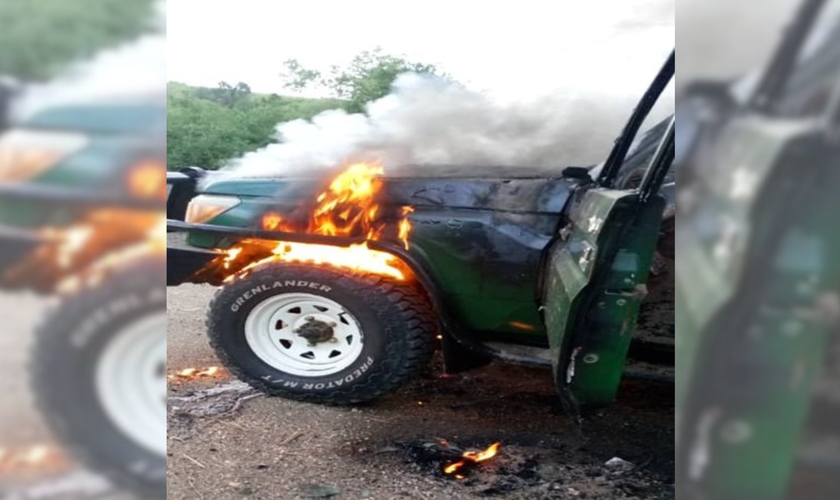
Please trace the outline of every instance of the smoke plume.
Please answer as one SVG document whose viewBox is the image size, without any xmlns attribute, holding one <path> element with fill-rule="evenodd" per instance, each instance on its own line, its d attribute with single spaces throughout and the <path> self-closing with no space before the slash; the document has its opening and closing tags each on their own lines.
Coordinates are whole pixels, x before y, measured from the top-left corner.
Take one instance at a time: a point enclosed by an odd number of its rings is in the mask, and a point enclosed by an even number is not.
<svg viewBox="0 0 840 500">
<path fill-rule="evenodd" d="M 640 95 L 614 95 L 584 91 L 567 91 L 526 102 L 500 103 L 485 94 L 469 90 L 454 82 L 412 74 L 403 74 L 395 81 L 392 94 L 368 104 L 365 114 L 349 114 L 341 110 L 326 111 L 309 121 L 299 120 L 278 124 L 276 143 L 232 161 L 226 173 L 237 176 L 253 177 L 311 173 L 335 168 L 357 161 L 380 162 L 388 175 L 463 174 L 480 175 L 494 171 L 491 167 L 519 167 L 522 171 L 552 169 L 556 172 L 569 165 L 590 165 L 602 162 Z M 659 117 L 673 111 L 673 98 L 659 113 Z"/>
</svg>

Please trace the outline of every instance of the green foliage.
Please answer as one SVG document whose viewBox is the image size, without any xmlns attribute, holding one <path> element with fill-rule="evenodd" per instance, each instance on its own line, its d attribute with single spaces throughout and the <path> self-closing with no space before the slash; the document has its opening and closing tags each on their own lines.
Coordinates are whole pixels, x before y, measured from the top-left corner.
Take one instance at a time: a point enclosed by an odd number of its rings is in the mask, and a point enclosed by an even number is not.
<svg viewBox="0 0 840 500">
<path fill-rule="evenodd" d="M 234 86 L 222 81 L 217 88 L 191 87 L 187 85 L 173 82 L 168 84 L 167 105 L 167 163 L 169 169 L 176 170 L 188 166 L 198 166 L 211 169 L 220 168 L 227 160 L 268 145 L 274 140 L 275 127 L 278 123 L 298 119 L 308 119 L 325 110 L 343 107 L 344 101 L 333 99 L 309 99 L 252 93 L 247 85 L 241 82 Z"/>
<path fill-rule="evenodd" d="M 447 77 L 445 74 L 440 74 L 434 65 L 410 61 L 404 58 L 383 53 L 378 47 L 372 51 L 365 51 L 359 54 L 346 67 L 332 66 L 328 74 L 324 75 L 319 71 L 305 68 L 295 59 L 284 61 L 285 71 L 282 75 L 285 79 L 287 88 L 299 90 L 318 86 L 330 90 L 338 97 L 348 100 L 347 110 L 351 112 L 362 112 L 365 104 L 388 94 L 394 81 L 399 74 L 409 72 Z"/>
<path fill-rule="evenodd" d="M 175 170 L 188 166 L 199 166 L 212 169 L 221 167 L 228 160 L 265 146 L 275 140 L 275 128 L 278 123 L 298 119 L 309 119 L 323 111 L 337 108 L 352 112 L 363 111 L 365 103 L 388 94 L 395 79 L 399 74 L 410 71 L 428 74 L 438 74 L 435 66 L 408 61 L 402 58 L 384 54 L 379 49 L 361 53 L 346 67 L 333 67 L 326 77 L 317 71 L 304 68 L 295 60 L 286 61 L 287 88 L 304 89 L 317 85 L 330 89 L 338 99 L 310 99 L 253 93 L 247 84 L 240 82 L 235 85 L 221 81 L 216 88 L 191 87 L 180 83 L 169 83 L 167 98 L 167 130 L 168 168 Z"/>
<path fill-rule="evenodd" d="M 1 0 L 0 5 L 0 74 L 10 74 L 26 80 L 48 79 L 69 62 L 90 56 L 102 49 L 131 40 L 150 30 L 154 4 L 154 0 Z"/>
<path fill-rule="evenodd" d="M 234 107 L 239 103 L 249 98 L 251 93 L 251 89 L 246 83 L 240 82 L 234 86 L 222 80 L 216 88 L 196 88 L 196 95 L 200 98 L 213 101 L 227 107 Z"/>
</svg>

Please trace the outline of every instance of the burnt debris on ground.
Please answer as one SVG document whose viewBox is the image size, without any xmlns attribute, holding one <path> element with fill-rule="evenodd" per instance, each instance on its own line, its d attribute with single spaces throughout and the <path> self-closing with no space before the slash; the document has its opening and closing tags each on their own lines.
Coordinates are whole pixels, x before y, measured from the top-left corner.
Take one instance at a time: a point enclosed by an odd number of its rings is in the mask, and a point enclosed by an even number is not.
<svg viewBox="0 0 840 500">
<path fill-rule="evenodd" d="M 463 452 L 471 447 L 464 447 L 443 439 L 435 439 L 393 444 L 375 449 L 365 457 L 359 457 L 364 461 L 397 463 L 414 473 L 431 475 L 441 481 L 454 482 L 473 495 L 483 497 L 560 499 L 573 497 L 615 499 L 648 498 L 669 498 L 672 493 L 671 485 L 663 484 L 663 477 L 647 469 L 647 464 L 634 464 L 620 459 L 601 463 L 594 458 L 582 463 L 576 453 L 565 450 L 529 446 L 505 445 L 492 459 L 468 465 L 456 475 L 446 473 L 446 466 L 460 460 Z"/>
</svg>

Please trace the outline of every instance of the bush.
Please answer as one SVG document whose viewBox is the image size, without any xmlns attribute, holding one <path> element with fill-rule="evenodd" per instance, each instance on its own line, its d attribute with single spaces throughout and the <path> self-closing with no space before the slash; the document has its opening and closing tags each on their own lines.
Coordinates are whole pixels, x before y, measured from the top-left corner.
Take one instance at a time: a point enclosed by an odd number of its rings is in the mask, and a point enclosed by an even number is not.
<svg viewBox="0 0 840 500">
<path fill-rule="evenodd" d="M 198 166 L 209 169 L 216 169 L 222 166 L 230 159 L 263 147 L 275 140 L 275 128 L 278 123 L 298 119 L 309 119 L 323 111 L 344 106 L 346 102 L 336 99 L 311 99 L 259 94 L 252 93 L 246 84 L 239 83 L 235 87 L 223 82 L 216 88 L 191 87 L 180 83 L 169 83 L 167 98 L 167 162 L 169 170 L 176 170 L 188 166 Z"/>
</svg>

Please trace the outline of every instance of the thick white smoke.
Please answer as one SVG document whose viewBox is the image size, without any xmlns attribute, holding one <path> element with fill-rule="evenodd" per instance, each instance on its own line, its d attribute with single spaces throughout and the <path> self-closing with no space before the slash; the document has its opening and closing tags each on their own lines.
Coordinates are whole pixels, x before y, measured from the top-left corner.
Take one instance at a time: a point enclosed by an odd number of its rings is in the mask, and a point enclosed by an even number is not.
<svg viewBox="0 0 840 500">
<path fill-rule="evenodd" d="M 368 105 L 366 114 L 349 114 L 340 110 L 327 111 L 308 121 L 300 120 L 279 124 L 276 131 L 279 142 L 230 162 L 228 174 L 250 177 L 306 173 L 334 168 L 356 161 L 381 162 L 388 175 L 435 173 L 471 173 L 477 175 L 494 170 L 485 167 L 502 166 L 561 170 L 563 166 L 595 164 L 603 160 L 640 95 L 599 94 L 582 88 L 579 92 L 568 91 L 525 102 L 499 103 L 484 94 L 468 90 L 456 83 L 406 73 L 397 79 L 391 94 Z M 659 116 L 673 112 L 673 98 L 669 104 L 657 112 Z"/>
</svg>

